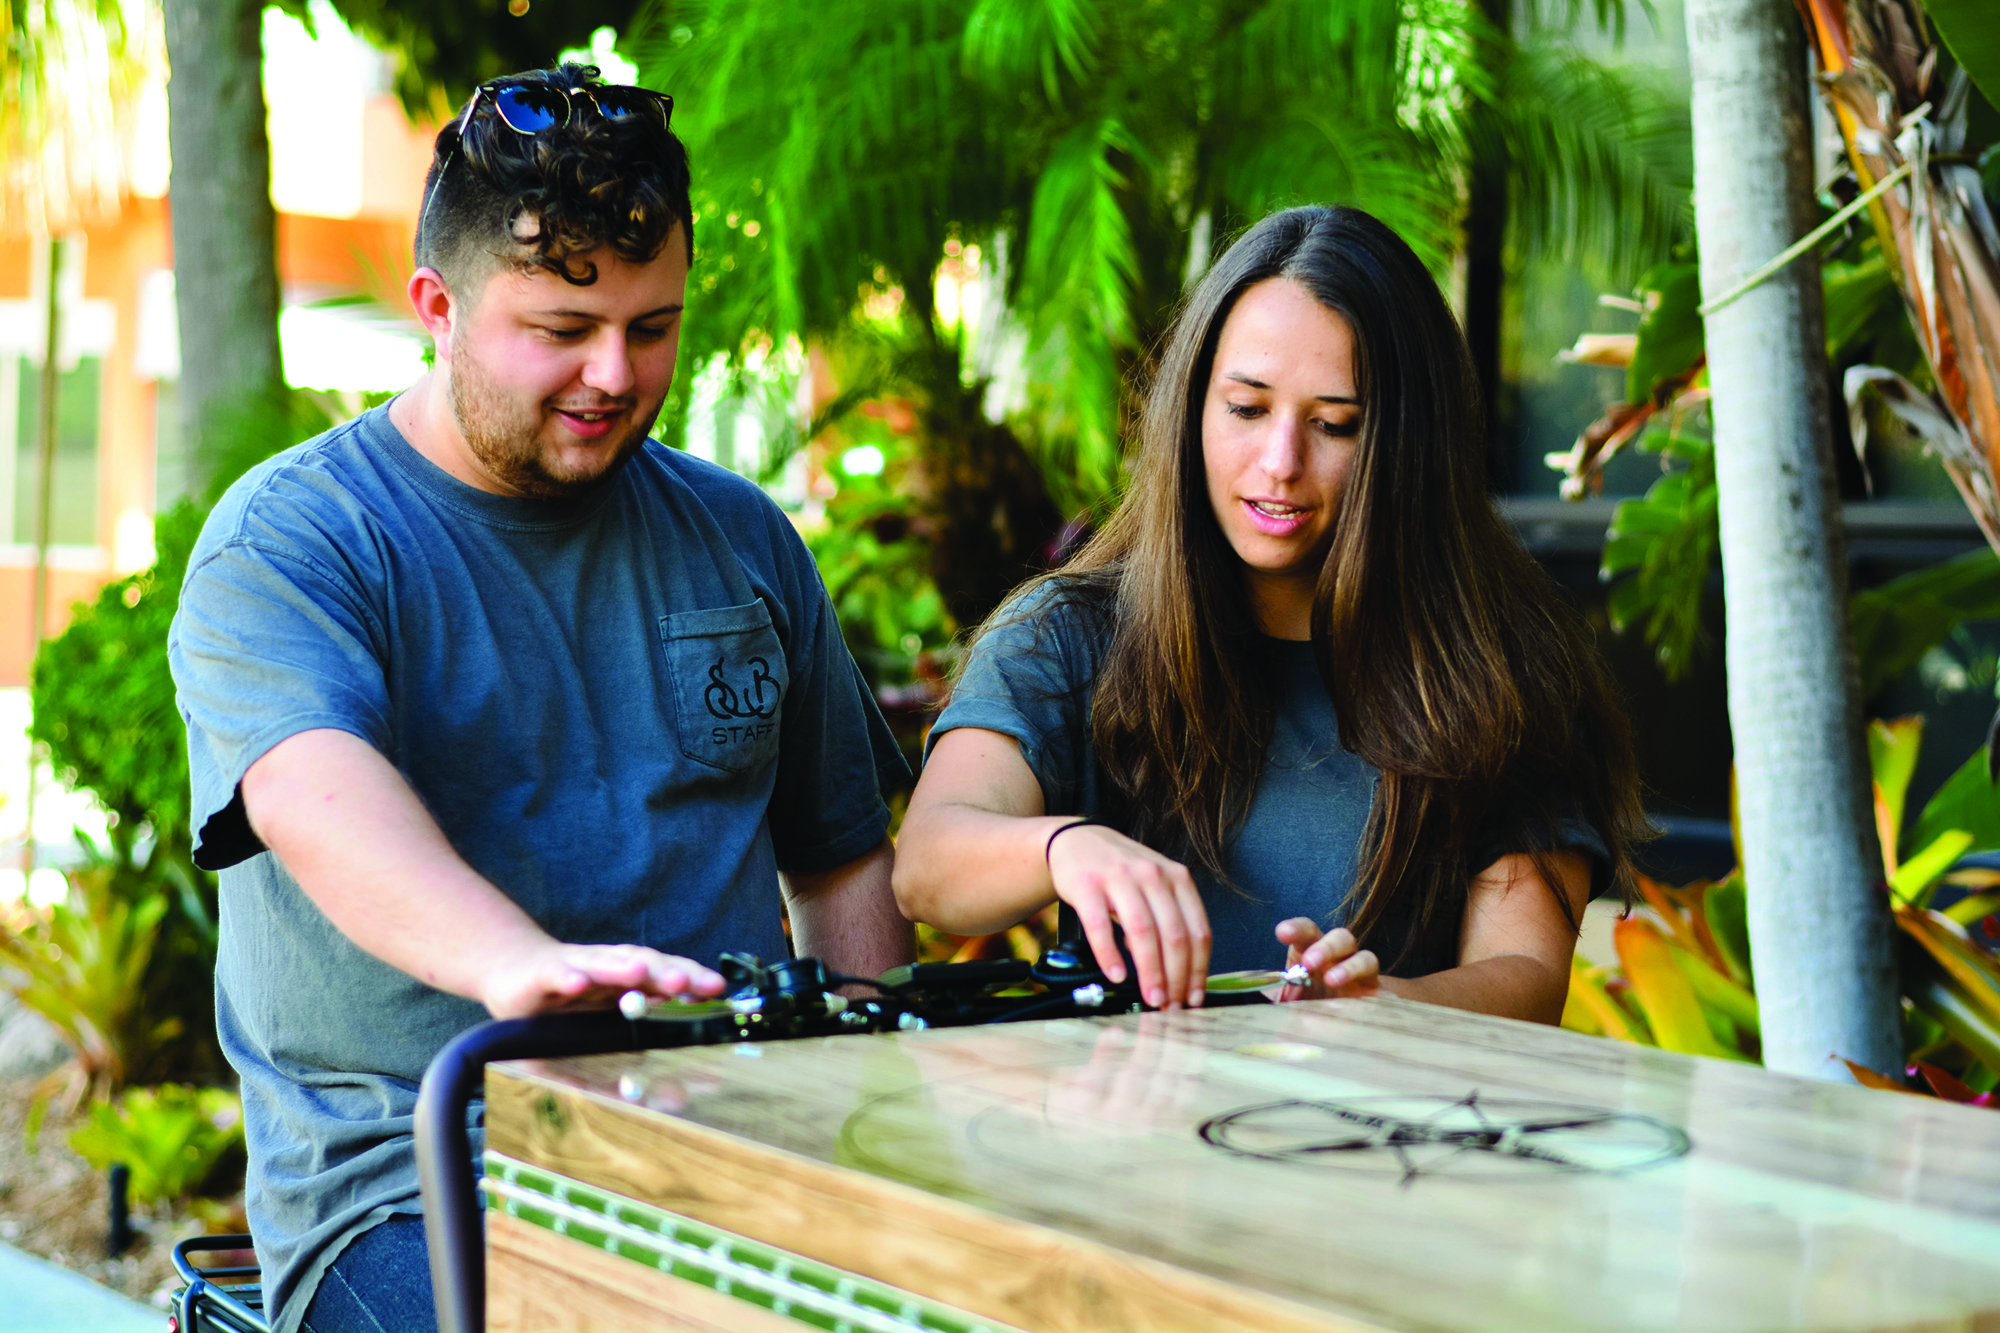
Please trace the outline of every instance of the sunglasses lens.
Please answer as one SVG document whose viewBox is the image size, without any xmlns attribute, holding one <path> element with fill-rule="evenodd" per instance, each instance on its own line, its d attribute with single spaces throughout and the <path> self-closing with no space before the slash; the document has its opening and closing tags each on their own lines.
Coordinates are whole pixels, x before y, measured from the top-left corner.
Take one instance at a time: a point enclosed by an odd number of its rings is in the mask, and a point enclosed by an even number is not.
<svg viewBox="0 0 2000 1333">
<path fill-rule="evenodd" d="M 524 134 L 534 134 L 567 122 L 569 107 L 567 95 L 560 90 L 543 86 L 523 85 L 508 85 L 495 90 L 495 102 L 499 115 L 512 129 Z"/>
<path fill-rule="evenodd" d="M 659 115 L 664 121 L 664 108 L 659 98 L 640 90 L 616 88 L 606 88 L 593 91 L 593 98 L 601 113 L 608 120 L 620 122 L 647 115 Z"/>
</svg>

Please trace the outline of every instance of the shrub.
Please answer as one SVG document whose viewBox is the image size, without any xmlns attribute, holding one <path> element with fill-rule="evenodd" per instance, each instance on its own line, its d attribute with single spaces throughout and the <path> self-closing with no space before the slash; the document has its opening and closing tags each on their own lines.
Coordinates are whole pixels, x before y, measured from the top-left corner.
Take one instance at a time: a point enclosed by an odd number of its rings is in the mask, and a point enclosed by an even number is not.
<svg viewBox="0 0 2000 1333">
<path fill-rule="evenodd" d="M 88 1123 L 70 1132 L 69 1146 L 100 1172 L 120 1162 L 130 1169 L 129 1198 L 135 1203 L 178 1201 L 201 1189 L 225 1157 L 243 1141 L 240 1101 L 235 1094 L 219 1089 L 169 1085 L 128 1090 L 117 1102 L 93 1104 Z"/>
</svg>

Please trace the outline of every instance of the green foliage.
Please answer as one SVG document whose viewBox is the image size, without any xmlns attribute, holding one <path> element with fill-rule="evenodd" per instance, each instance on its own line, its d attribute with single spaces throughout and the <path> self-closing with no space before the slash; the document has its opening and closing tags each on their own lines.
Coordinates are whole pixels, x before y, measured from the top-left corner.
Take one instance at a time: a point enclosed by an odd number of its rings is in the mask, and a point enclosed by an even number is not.
<svg viewBox="0 0 2000 1333">
<path fill-rule="evenodd" d="M 134 1203 L 169 1202 L 185 1198 L 200 1189 L 226 1155 L 243 1144 L 240 1098 L 226 1090 L 170 1084 L 127 1091 L 117 1102 L 92 1105 L 88 1122 L 68 1135 L 69 1146 L 100 1172 L 119 1162 L 130 1169 L 129 1196 Z"/>
<path fill-rule="evenodd" d="M 1702 597 L 1719 548 L 1719 520 L 1712 441 L 1689 420 L 1693 412 L 1673 400 L 1687 372 L 1705 353 L 1697 264 L 1680 260 L 1650 269 L 1639 283 L 1644 309 L 1627 375 L 1627 400 L 1667 409 L 1671 428 L 1647 430 L 1638 447 L 1660 455 L 1666 474 L 1640 499 L 1620 503 L 1608 531 L 1600 575 L 1610 585 L 1606 607 L 1615 630 L 1641 625 L 1668 680 L 1680 680 L 1710 644 L 1701 622 Z M 1850 606 L 1865 698 L 1872 696 L 1968 619 L 2000 618 L 2000 565 L 1991 552 L 1981 550 L 1855 596 Z M 1824 265 L 1828 361 L 1837 370 L 1860 362 L 1883 364 L 1928 383 L 1928 373 L 1891 275 L 1872 236 L 1861 241 L 1854 261 Z"/>
<path fill-rule="evenodd" d="M 1680 466 L 1663 474 L 1642 498 L 1619 503 L 1608 529 L 1599 576 L 1609 583 L 1607 613 L 1614 630 L 1621 632 L 1640 622 L 1667 679 L 1681 679 L 1707 644 L 1708 636 L 1702 622 L 1702 606 L 1719 539 L 1713 445 L 1706 437 L 1684 426 L 1678 430 L 1654 429 L 1641 438 L 1640 447 Z"/>
<path fill-rule="evenodd" d="M 885 463 L 879 475 L 849 475 L 835 462 L 839 491 L 827 502 L 824 517 L 804 532 L 833 604 L 849 648 L 873 686 L 906 681 L 918 672 L 920 655 L 942 652 L 957 630 L 930 575 L 929 549 L 918 526 L 913 525 L 914 508 L 906 481 L 912 465 L 909 441 L 884 427 L 849 431 L 844 442 L 851 449 L 872 446 L 882 451 Z"/>
<path fill-rule="evenodd" d="M 23 1005 L 49 1020 L 72 1048 L 85 1089 L 101 1097 L 149 1069 L 165 1044 L 185 1031 L 185 1021 L 171 1010 L 157 1013 L 148 1002 L 159 997 L 147 981 L 160 940 L 162 921 L 173 904 L 165 891 L 133 883 L 124 866 L 92 849 L 93 862 L 72 872 L 70 900 L 10 924 L 0 922 L 0 977 Z"/>
<path fill-rule="evenodd" d="M 1982 749 L 1920 813 L 1912 843 L 1922 851 L 1898 864 L 1893 835 L 1884 838 L 1903 1000 L 1906 1059 L 1940 1097 L 1987 1106 L 2000 1105 L 1988 1092 L 2000 1083 L 2000 963 L 1968 937 L 1967 927 L 2000 910 L 2000 893 L 1973 894 L 1944 914 L 1926 909 L 1934 888 L 1966 850 L 2000 844 L 2000 788 L 1987 781 Z M 1740 867 L 1719 883 L 1699 882 L 1675 890 L 1640 877 L 1639 886 L 1651 918 L 1622 919 L 1613 929 L 1620 962 L 1617 971 L 1574 959 L 1562 1026 L 1581 1032 L 1720 1058 L 1742 1058 L 1757 1049 L 1759 1019 L 1751 969 L 1744 879 Z M 1871 723 L 1870 748 L 1878 816 L 1892 832 L 1900 822 L 1903 799 L 1922 740 L 1921 718 Z M 1884 1072 L 1855 1068 L 1856 1079 L 1871 1087 L 1902 1087 Z M 1950 875 L 1955 882 L 1992 885 L 1991 872 L 1972 870 Z"/>
<path fill-rule="evenodd" d="M 1927 848 L 1952 830 L 1963 830 L 1971 836 L 1970 851 L 2000 850 L 2000 786 L 1989 780 L 1986 770 L 1986 753 L 1983 748 L 1971 756 L 1940 788 L 1919 816 L 1909 836 L 1910 846 Z"/>
<path fill-rule="evenodd" d="M 42 916 L 0 923 L 0 958 L 14 970 L 3 982 L 66 1035 L 89 1087 L 101 1096 L 132 1079 L 211 1076 L 223 1067 L 214 1037 L 212 973 L 216 938 L 214 880 L 193 865 L 185 734 L 165 653 L 168 633 L 206 506 L 189 500 L 159 515 L 155 528 L 156 563 L 145 571 L 107 584 L 92 603 L 78 605 L 65 632 L 42 645 L 31 668 L 31 741 L 45 747 L 59 782 L 90 795 L 107 812 L 108 846 L 84 840 L 88 861 L 71 871 L 71 900 Z M 280 403 L 240 403 L 222 415 L 210 454 L 220 468 L 211 485 L 210 503 L 243 469 L 330 424 L 315 398 L 298 394 Z"/>
<path fill-rule="evenodd" d="M 1715 946 L 1717 960 L 1728 974 L 1739 983 L 1755 990 L 1747 920 L 1747 887 L 1740 870 L 1710 888 L 1703 897 L 1703 914 L 1709 936 Z"/>
<path fill-rule="evenodd" d="M 32 669 L 33 718 L 30 739 L 47 747 L 58 780 L 72 789 L 88 790 L 121 825 L 150 824 L 169 840 L 187 840 L 189 819 L 184 732 L 177 713 L 164 647 L 201 515 L 191 503 L 184 502 L 160 516 L 155 527 L 157 562 L 147 571 L 106 584 L 93 603 L 78 607 L 66 632 L 42 645 Z"/>
<path fill-rule="evenodd" d="M 333 7 L 350 29 L 393 56 L 395 89 L 413 118 L 442 118 L 484 80 L 547 65 L 564 49 L 587 46 L 592 33 L 601 26 L 619 27 L 630 20 L 637 0 L 564 0 L 531 5 L 515 16 L 499 3 L 471 5 L 458 0 L 333 0 Z M 312 23 L 308 0 L 279 0 L 278 7 L 307 23 Z"/>
<path fill-rule="evenodd" d="M 1959 65 L 1992 106 L 2000 109 L 2000 24 L 1996 24 L 1990 0 L 1924 0 L 1923 8 Z"/>
<path fill-rule="evenodd" d="M 1826 262 L 1822 271 L 1825 297 L 1827 358 L 1831 366 L 1840 368 L 1860 364 L 1886 366 L 1928 390 L 1933 382 L 1927 358 L 1917 342 L 1892 271 L 1871 234 L 1856 260 Z"/>
<path fill-rule="evenodd" d="M 1519 49 L 1487 41 L 1485 61 L 1500 65 L 1493 100 L 1505 113 L 1497 118 L 1502 143 L 1494 145 L 1475 132 L 1469 147 L 1477 156 L 1500 151 L 1508 165 L 1512 233 L 1524 252 L 1583 264 L 1619 282 L 1663 257 L 1692 234 L 1690 132 L 1684 95 L 1657 75 L 1638 67 L 1613 68 L 1596 63 L 1555 33 L 1541 32 Z M 1622 28 L 1623 5 L 1608 7 Z M 1599 27 L 1607 16 L 1600 5 Z"/>
<path fill-rule="evenodd" d="M 1686 149 L 1670 97 L 1595 65 L 1551 39 L 1522 50 L 1486 26 L 1474 7 L 1444 0 L 1370 0 L 1331 7 L 1308 0 L 1254 0 L 1238 7 L 1163 6 L 1144 0 L 987 0 L 956 7 L 911 0 L 832 8 L 799 0 L 680 0 L 652 5 L 626 46 L 649 84 L 671 92 L 697 168 L 698 252 L 682 355 L 698 366 L 719 353 L 738 365 L 757 348 L 846 337 L 858 306 L 894 291 L 914 337 L 953 341 L 930 296 L 945 242 L 975 244 L 1002 265 L 1010 333 L 1025 342 L 1030 399 L 1013 426 L 1043 466 L 1050 489 L 1071 513 L 1119 487 L 1125 377 L 1164 328 L 1187 282 L 1229 232 L 1276 207 L 1311 200 L 1359 205 L 1384 218 L 1441 274 L 1458 246 L 1458 181 L 1472 147 L 1468 123 L 1507 153 L 1527 250 L 1571 255 L 1599 246 L 1629 260 L 1628 236 L 1656 246 L 1685 225 Z M 938 376 L 964 381 L 992 371 L 995 347 L 966 346 L 967 363 L 938 358 Z M 917 398 L 942 403 L 958 387 L 933 380 Z"/>
<path fill-rule="evenodd" d="M 1983 548 L 1925 568 L 1854 596 L 1849 604 L 1854 640 L 1862 671 L 1863 698 L 1871 697 L 1893 678 L 1916 665 L 1928 650 L 1942 642 L 1965 621 L 2000 619 L 2000 557 Z"/>
<path fill-rule="evenodd" d="M 1645 308 L 1638 331 L 1638 345 L 1627 371 L 1627 401 L 1637 403 L 1652 400 L 1663 381 L 1677 380 L 1705 354 L 1704 324 L 1700 312 L 1699 265 L 1693 261 L 1657 265 L 1641 277 L 1639 287 Z"/>
</svg>

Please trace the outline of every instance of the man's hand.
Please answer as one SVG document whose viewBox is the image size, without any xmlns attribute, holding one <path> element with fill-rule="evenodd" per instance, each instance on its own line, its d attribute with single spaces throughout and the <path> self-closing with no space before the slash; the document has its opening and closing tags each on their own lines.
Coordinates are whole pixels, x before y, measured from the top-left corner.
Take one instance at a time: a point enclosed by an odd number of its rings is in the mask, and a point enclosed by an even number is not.
<svg viewBox="0 0 2000 1333">
<path fill-rule="evenodd" d="M 677 996 L 712 997 L 723 991 L 723 977 L 691 960 L 636 945 L 577 945 L 548 941 L 495 961 L 486 972 L 479 998 L 495 1018 L 521 1017 L 539 1013 L 611 1008 L 626 991 L 636 990 L 653 998 L 666 999 Z"/>
<path fill-rule="evenodd" d="M 635 945 L 573 945 L 553 940 L 514 902 L 461 859 L 396 769 L 363 740 L 337 730 L 312 730 L 282 741 L 249 768 L 241 787 L 248 822 L 309 897 L 347 938 L 374 956 L 440 990 L 481 1002 L 498 1018 L 549 1011 L 612 1007 L 626 989 L 657 996 L 718 994 L 723 979 L 696 963 Z"/>
</svg>

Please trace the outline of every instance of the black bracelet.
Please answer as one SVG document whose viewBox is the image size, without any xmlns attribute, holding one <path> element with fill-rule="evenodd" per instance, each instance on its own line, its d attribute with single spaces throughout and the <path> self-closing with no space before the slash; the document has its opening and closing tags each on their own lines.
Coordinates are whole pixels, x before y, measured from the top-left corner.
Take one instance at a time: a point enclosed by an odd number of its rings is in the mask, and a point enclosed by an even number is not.
<svg viewBox="0 0 2000 1333">
<path fill-rule="evenodd" d="M 1045 845 L 1045 867 L 1048 866 L 1054 841 L 1061 833 L 1082 826 L 1112 827 L 1098 818 L 1085 816 L 1074 819 L 1061 825 L 1051 833 Z"/>
</svg>

